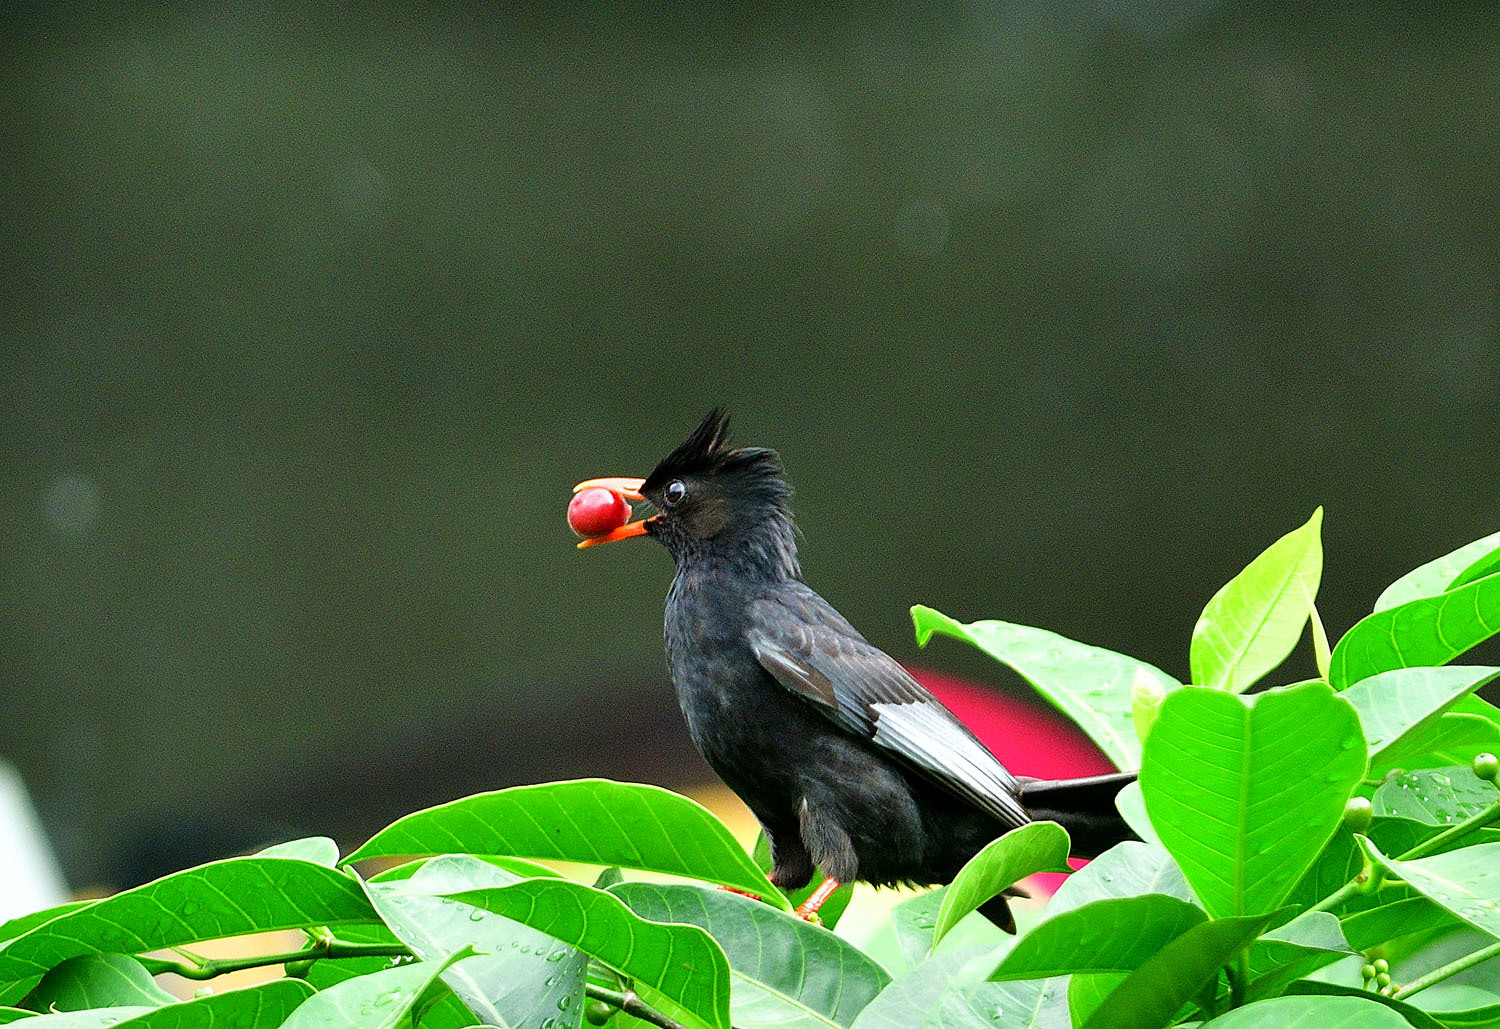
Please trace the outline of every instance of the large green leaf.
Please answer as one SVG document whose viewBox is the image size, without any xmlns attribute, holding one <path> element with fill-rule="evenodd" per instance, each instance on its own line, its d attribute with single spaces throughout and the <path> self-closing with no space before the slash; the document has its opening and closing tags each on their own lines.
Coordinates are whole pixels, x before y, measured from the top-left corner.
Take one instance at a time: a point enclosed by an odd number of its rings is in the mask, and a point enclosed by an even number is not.
<svg viewBox="0 0 1500 1029">
<path fill-rule="evenodd" d="M 1129 975 L 1090 1015 L 1082 1029 L 1155 1029 L 1169 1025 L 1183 1005 L 1198 995 L 1213 977 L 1257 936 L 1274 917 L 1274 912 L 1259 915 L 1223 918 L 1201 923 L 1167 942 Z"/>
<path fill-rule="evenodd" d="M 1372 614 L 1359 621 L 1337 642 L 1330 660 L 1329 683 L 1340 691 L 1366 678 L 1396 668 L 1442 665 L 1500 631 L 1500 574 L 1495 574 L 1435 596 L 1421 597 Z"/>
<path fill-rule="evenodd" d="M 375 921 L 377 917 L 355 880 L 324 865 L 291 858 L 247 857 L 217 862 L 174 874 L 61 915 L 34 928 L 0 947 L 0 1003 L 10 1003 L 24 995 L 43 972 L 67 959 L 90 953 L 134 954 L 211 939 L 272 930 Z"/>
<path fill-rule="evenodd" d="M 283 1029 L 389 1029 L 409 1024 L 413 1010 L 425 999 L 430 1000 L 441 993 L 440 975 L 473 954 L 472 948 L 466 948 L 439 962 L 425 961 L 390 968 L 351 979 L 319 992 L 296 1009 L 284 1023 Z"/>
<path fill-rule="evenodd" d="M 1339 996 L 1290 996 L 1262 1000 L 1238 1009 L 1207 1022 L 1202 1029 L 1263 1029 L 1273 1026 L 1277 1029 L 1411 1029 L 1409 1023 L 1397 1012 L 1373 1000 Z"/>
<path fill-rule="evenodd" d="M 95 903 L 95 900 L 80 900 L 68 902 L 13 918 L 0 924 L 0 945 L 52 919 Z"/>
<path fill-rule="evenodd" d="M 30 1002 L 41 1011 L 69 1011 L 118 1006 L 158 1006 L 177 1002 L 178 998 L 160 987 L 151 974 L 138 960 L 122 954 L 90 954 L 68 959 L 50 970 L 34 988 Z"/>
<path fill-rule="evenodd" d="M 993 620 L 963 624 L 931 608 L 919 605 L 911 609 L 918 645 L 925 646 L 935 632 L 967 641 L 1015 670 L 1056 707 L 1071 718 L 1122 771 L 1139 768 L 1141 751 L 1131 715 L 1131 688 L 1138 675 L 1156 681 L 1169 693 L 1180 685 L 1158 668 L 1121 654 L 1077 642 L 1045 630 Z"/>
<path fill-rule="evenodd" d="M 921 1026 L 932 1029 L 1071 1029 L 1067 995 L 1068 979 L 1060 978 L 1003 982 L 985 982 L 947 990 L 940 996 Z"/>
<path fill-rule="evenodd" d="M 1495 803 L 1496 789 L 1473 775 L 1471 769 L 1464 765 L 1392 774 L 1376 791 L 1372 799 L 1375 815 L 1409 819 L 1432 825 L 1446 825 L 1462 821 Z"/>
<path fill-rule="evenodd" d="M 1477 666 L 1398 668 L 1371 676 L 1349 687 L 1342 695 L 1358 712 L 1368 746 L 1370 769 L 1389 767 L 1395 762 L 1387 756 L 1410 750 L 1399 746 L 1407 737 L 1432 724 L 1464 697 L 1500 675 L 1500 668 Z"/>
<path fill-rule="evenodd" d="M 1186 687 L 1168 697 L 1149 737 L 1140 782 L 1150 820 L 1206 909 L 1215 917 L 1261 913 L 1278 907 L 1341 823 L 1345 801 L 1364 773 L 1366 758 L 1359 720 L 1352 706 L 1319 681 L 1245 697 L 1201 687 Z"/>
<path fill-rule="evenodd" d="M 457 893 L 451 899 L 504 915 L 572 945 L 632 978 L 645 1000 L 660 1008 L 667 1003 L 669 1015 L 718 1029 L 729 1029 L 730 973 L 724 953 L 710 935 L 697 926 L 657 923 L 641 918 L 610 893 L 571 881 L 532 879 L 505 886 Z"/>
<path fill-rule="evenodd" d="M 284 1024 L 314 992 L 308 984 L 294 979 L 280 979 L 246 988 L 226 991 L 187 1001 L 157 1008 L 117 1024 L 117 1029 L 273 1029 Z"/>
<path fill-rule="evenodd" d="M 1456 583 L 1458 578 L 1481 561 L 1500 550 L 1500 531 L 1472 542 L 1452 552 L 1420 566 L 1404 575 L 1384 590 L 1376 602 L 1374 611 L 1380 612 L 1420 598 L 1435 596 L 1446 591 Z"/>
<path fill-rule="evenodd" d="M 543 933 L 494 912 L 451 899 L 448 895 L 468 890 L 502 886 L 521 881 L 521 876 L 481 859 L 465 855 L 443 855 L 425 863 L 409 877 L 368 884 L 369 897 L 388 928 L 420 958 L 435 963 L 469 945 L 482 953 L 444 972 L 443 979 L 483 1021 L 500 1026 L 521 1026 L 540 1011 L 552 1014 L 578 1004 L 588 961 L 581 952 Z"/>
<path fill-rule="evenodd" d="M 95 1009 L 76 1012 L 63 1012 L 41 1015 L 29 1011 L 23 1016 L 14 1016 L 10 1008 L 0 1008 L 0 1024 L 24 1020 L 24 1024 L 30 1029 L 98 1029 L 120 1025 L 130 1018 L 156 1010 L 148 1007 L 130 1006 Z"/>
<path fill-rule="evenodd" d="M 945 891 L 933 931 L 932 948 L 963 918 L 980 907 L 984 903 L 1029 875 L 1041 872 L 1068 872 L 1069 837 L 1065 830 L 1056 822 L 1032 822 L 1013 830 L 987 845 L 966 863 Z"/>
<path fill-rule="evenodd" d="M 1125 841 L 1109 849 L 1064 880 L 1047 905 L 1046 916 L 1050 918 L 1098 900 L 1147 894 L 1164 894 L 1191 903 L 1194 898 L 1184 876 L 1163 846 L 1135 841 Z"/>
<path fill-rule="evenodd" d="M 465 798 L 405 816 L 383 830 L 346 858 L 345 863 L 372 857 L 451 853 L 499 855 L 611 865 L 679 875 L 727 885 L 750 892 L 785 910 L 791 909 L 781 892 L 773 887 L 723 823 L 691 799 L 654 786 L 588 779 L 510 788 Z"/>
<path fill-rule="evenodd" d="M 1297 644 L 1318 590 L 1322 568 L 1321 524 L 1323 511 L 1319 507 L 1307 523 L 1278 539 L 1210 599 L 1193 630 L 1190 651 L 1191 676 L 1195 685 L 1240 692 L 1280 664 Z"/>
<path fill-rule="evenodd" d="M 1345 997 L 1379 1005 L 1398 1014 L 1411 1029 L 1445 1029 L 1442 1025 L 1419 1009 L 1407 1003 L 1391 999 L 1368 991 L 1362 987 L 1322 981 L 1315 979 L 1304 979 L 1288 985 L 1286 995 L 1317 997 Z"/>
<path fill-rule="evenodd" d="M 736 1029 L 779 1026 L 788 1029 L 819 1029 L 850 1025 L 856 1016 L 891 980 L 881 967 L 849 943 L 822 928 L 737 895 L 696 886 L 625 882 L 609 889 L 639 915 L 652 921 L 697 925 L 710 933 L 723 949 L 731 972 L 731 1020 Z"/>
<path fill-rule="evenodd" d="M 1500 843 L 1482 844 L 1411 861 L 1402 861 L 1387 857 L 1366 837 L 1358 838 L 1372 861 L 1384 868 L 1392 878 L 1399 879 L 1452 914 L 1490 935 L 1500 938 Z"/>
<path fill-rule="evenodd" d="M 288 841 L 268 847 L 260 851 L 257 856 L 268 857 L 288 857 L 297 858 L 333 867 L 337 865 L 339 857 L 338 845 L 329 837 L 307 837 Z"/>
<path fill-rule="evenodd" d="M 968 989 L 993 963 L 991 948 L 982 947 L 948 950 L 925 961 L 893 980 L 856 1017 L 851 1029 L 912 1029 L 921 1025 L 948 991 Z"/>
<path fill-rule="evenodd" d="M 1098 900 L 1041 922 L 1019 940 L 986 978 L 999 981 L 1022 978 L 1040 978 L 1084 972 L 1113 972 L 1132 971 L 1169 942 L 1205 920 L 1202 909 L 1171 896 L 1150 894 L 1141 896 Z"/>
</svg>

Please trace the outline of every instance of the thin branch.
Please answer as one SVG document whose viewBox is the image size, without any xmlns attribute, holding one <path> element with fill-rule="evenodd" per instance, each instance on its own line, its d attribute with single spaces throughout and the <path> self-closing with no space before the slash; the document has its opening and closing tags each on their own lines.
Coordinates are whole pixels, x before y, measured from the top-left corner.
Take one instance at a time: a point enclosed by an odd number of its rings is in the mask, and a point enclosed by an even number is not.
<svg viewBox="0 0 1500 1029">
<path fill-rule="evenodd" d="M 275 954 L 203 960 L 197 963 L 185 963 L 145 957 L 138 958 L 152 974 L 171 973 L 193 980 L 206 980 L 225 974 L 246 969 L 309 960 L 380 956 L 385 957 L 412 956 L 409 948 L 398 944 L 370 944 L 333 941 L 327 943 L 318 942 L 300 950 Z"/>
<path fill-rule="evenodd" d="M 1395 991 L 1393 999 L 1404 1000 L 1413 994 L 1490 959 L 1500 957 L 1500 941 L 1490 945 L 1431 971 Z"/>
<path fill-rule="evenodd" d="M 586 993 L 590 998 L 603 1001 L 638 1019 L 662 1029 L 688 1029 L 684 1025 L 649 1006 L 632 990 L 616 991 L 591 983 L 586 983 Z"/>
</svg>

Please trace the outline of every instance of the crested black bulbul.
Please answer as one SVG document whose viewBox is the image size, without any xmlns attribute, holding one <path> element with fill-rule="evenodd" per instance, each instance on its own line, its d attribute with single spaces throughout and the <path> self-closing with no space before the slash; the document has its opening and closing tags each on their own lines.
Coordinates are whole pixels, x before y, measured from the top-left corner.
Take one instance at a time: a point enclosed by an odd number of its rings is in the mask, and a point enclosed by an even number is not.
<svg viewBox="0 0 1500 1029">
<path fill-rule="evenodd" d="M 1069 831 L 1075 856 L 1092 857 L 1118 841 L 1135 838 L 1113 807 L 1115 794 L 1135 776 L 1129 773 L 1050 782 L 1011 775 L 970 730 L 894 660 L 871 644 L 802 578 L 789 503 L 791 491 L 776 451 L 729 444 L 727 416 L 717 408 L 644 479 L 592 478 L 574 488 L 604 487 L 654 506 L 657 513 L 578 545 L 584 547 L 648 534 L 662 543 L 675 560 L 675 574 L 665 604 L 665 640 L 670 671 L 692 739 L 711 767 L 747 805 L 763 827 L 772 852 L 771 882 L 786 890 L 804 887 L 817 865 L 828 878 L 798 912 L 809 917 L 840 882 L 865 881 L 878 885 L 947 883 L 987 842 L 1032 820 L 1055 819 Z M 1015 925 L 1003 896 L 979 910 L 1012 933 Z"/>
</svg>

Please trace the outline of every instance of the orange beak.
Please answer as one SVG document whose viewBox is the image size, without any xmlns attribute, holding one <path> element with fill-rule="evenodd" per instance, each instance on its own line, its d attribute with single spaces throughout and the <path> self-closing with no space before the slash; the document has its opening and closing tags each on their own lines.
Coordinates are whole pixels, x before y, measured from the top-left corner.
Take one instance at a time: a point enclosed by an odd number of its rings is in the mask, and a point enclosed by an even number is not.
<svg viewBox="0 0 1500 1029">
<path fill-rule="evenodd" d="M 645 480 L 640 478 L 620 477 L 604 477 L 586 480 L 575 485 L 572 491 L 576 493 L 587 488 L 603 488 L 629 499 L 638 501 L 644 499 L 641 490 Z M 630 522 L 605 535 L 584 540 L 577 544 L 578 549 L 582 549 L 601 544 L 615 542 L 637 536 L 645 535 L 647 531 L 646 524 L 652 519 L 648 518 Z"/>
</svg>

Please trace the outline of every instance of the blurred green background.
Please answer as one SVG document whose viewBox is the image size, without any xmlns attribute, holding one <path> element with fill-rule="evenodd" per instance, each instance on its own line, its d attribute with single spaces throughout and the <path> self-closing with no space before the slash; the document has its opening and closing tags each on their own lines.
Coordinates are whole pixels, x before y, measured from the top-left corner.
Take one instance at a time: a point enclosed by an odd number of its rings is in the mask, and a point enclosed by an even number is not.
<svg viewBox="0 0 1500 1029">
<path fill-rule="evenodd" d="M 1414 565 L 1499 527 L 1500 9 L 1492 6 L 1024 2 L 862 6 L 588 4 L 550 13 L 521 5 L 210 3 L 4 6 L 0 19 L 0 361 L 0 754 L 21 767 L 73 882 L 121 884 L 286 830 L 358 837 L 410 808 L 516 782 L 598 773 L 682 785 L 707 775 L 689 751 L 659 651 L 669 559 L 650 542 L 578 553 L 562 519 L 570 484 L 592 474 L 642 474 L 716 402 L 735 411 L 739 439 L 780 448 L 797 487 L 808 579 L 896 656 L 1006 684 L 983 659 L 951 643 L 917 657 L 905 609 L 921 601 L 966 619 L 1000 616 L 1131 653 L 1185 678 L 1189 629 L 1206 598 L 1260 549 L 1326 504 L 1324 618 L 1335 635 L 1366 613 L 1382 585 Z"/>
</svg>

